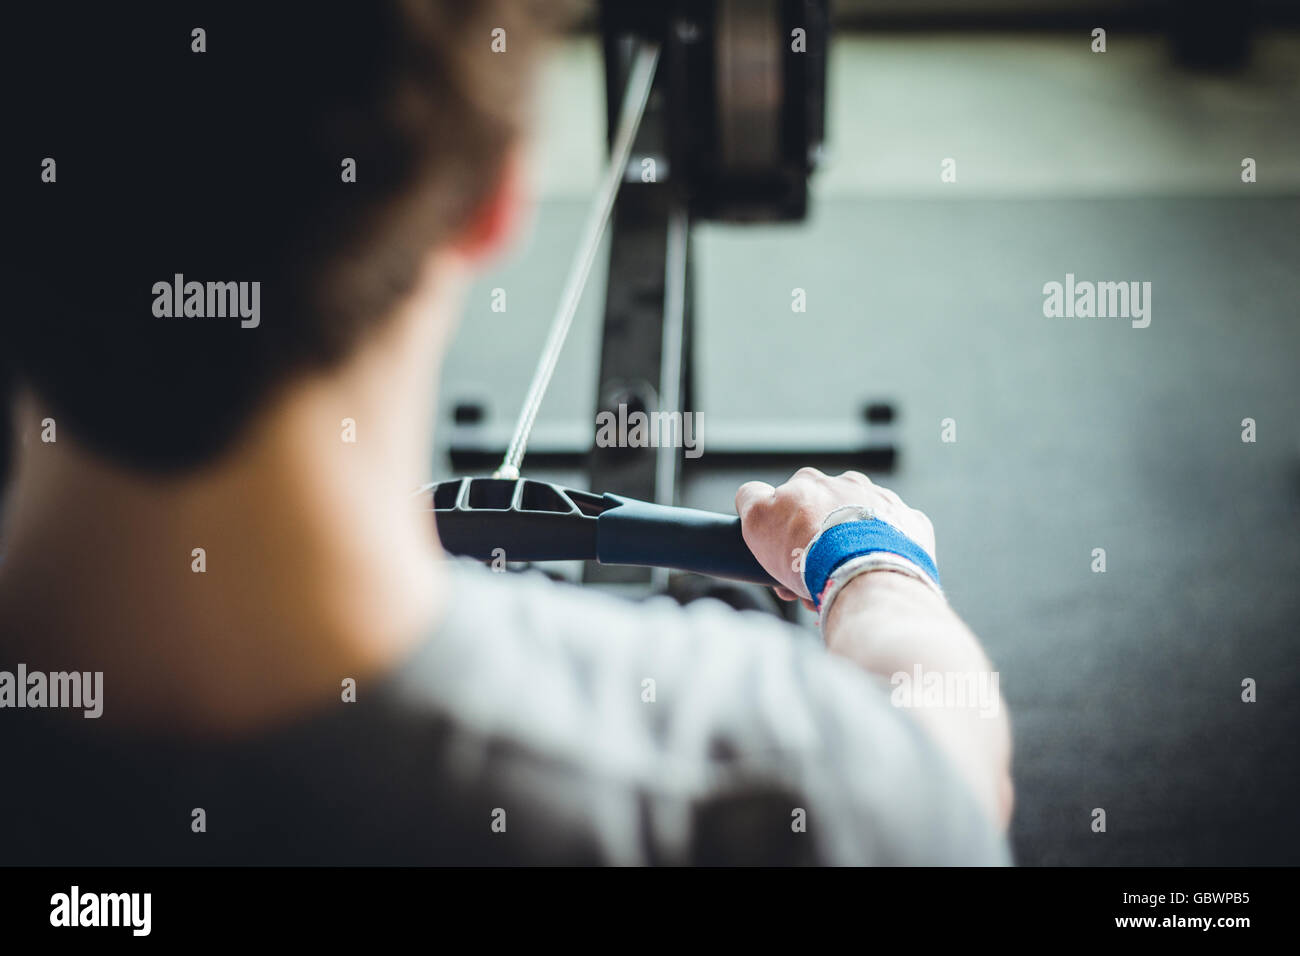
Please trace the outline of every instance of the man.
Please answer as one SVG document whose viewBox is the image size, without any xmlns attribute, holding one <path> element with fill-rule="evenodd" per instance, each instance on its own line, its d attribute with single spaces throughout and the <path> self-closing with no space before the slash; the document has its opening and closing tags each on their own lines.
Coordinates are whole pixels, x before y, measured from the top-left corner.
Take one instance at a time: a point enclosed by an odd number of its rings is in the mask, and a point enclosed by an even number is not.
<svg viewBox="0 0 1300 956">
<path fill-rule="evenodd" d="M 376 4 L 354 18 L 293 22 L 163 10 L 135 24 L 88 18 L 27 29 L 24 42 L 50 84 L 28 92 L 20 138 L 25 280 L 4 329 L 15 438 L 0 573 L 0 736 L 19 785 L 0 788 L 5 863 L 1002 863 L 1011 798 L 1008 725 L 994 686 L 993 706 L 892 706 L 891 674 L 989 675 L 990 663 L 936 586 L 929 520 L 862 476 L 800 471 L 778 489 L 751 481 L 736 493 L 745 539 L 786 597 L 821 606 L 823 649 L 778 619 L 703 602 L 682 608 L 661 597 L 638 605 L 526 575 L 499 575 L 445 557 L 425 505 L 409 495 L 428 476 L 437 370 L 467 283 L 510 236 L 523 206 L 524 110 L 542 29 L 523 2 L 410 1 Z"/>
</svg>

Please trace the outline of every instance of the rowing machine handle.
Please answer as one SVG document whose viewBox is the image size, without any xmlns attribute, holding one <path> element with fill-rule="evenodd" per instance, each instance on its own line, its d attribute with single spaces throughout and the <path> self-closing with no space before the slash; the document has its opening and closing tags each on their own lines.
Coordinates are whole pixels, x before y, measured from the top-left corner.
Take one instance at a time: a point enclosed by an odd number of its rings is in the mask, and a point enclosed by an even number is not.
<svg viewBox="0 0 1300 956">
<path fill-rule="evenodd" d="M 600 563 L 665 567 L 770 586 L 777 584 L 762 567 L 744 542 L 738 517 L 718 513 L 655 504 L 612 494 L 605 494 L 618 505 L 601 514 L 597 522 L 597 558 Z"/>
</svg>

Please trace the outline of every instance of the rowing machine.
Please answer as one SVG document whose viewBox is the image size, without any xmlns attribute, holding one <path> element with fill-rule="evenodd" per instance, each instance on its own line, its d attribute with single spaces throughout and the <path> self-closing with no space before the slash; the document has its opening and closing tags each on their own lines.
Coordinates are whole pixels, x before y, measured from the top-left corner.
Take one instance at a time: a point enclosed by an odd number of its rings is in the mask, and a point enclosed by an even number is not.
<svg viewBox="0 0 1300 956">
<path fill-rule="evenodd" d="M 431 486 L 438 530 L 448 551 L 488 560 L 499 547 L 510 561 L 586 560 L 585 581 L 640 583 L 652 580 L 649 568 L 671 568 L 766 584 L 773 583 L 744 546 L 736 517 L 676 508 L 683 456 L 677 447 L 596 447 L 593 428 L 576 428 L 571 435 L 531 441 L 535 417 L 607 225 L 612 227 L 596 414 L 675 412 L 693 406 L 691 225 L 706 220 L 749 223 L 800 220 L 807 212 L 808 178 L 821 156 L 828 28 L 826 0 L 671 0 L 662 4 L 630 4 L 611 0 L 600 7 L 605 62 L 610 156 L 522 412 L 509 438 L 485 424 L 483 410 L 463 405 L 455 409 L 449 451 L 453 468 L 471 471 L 500 460 L 494 478 L 459 479 Z M 878 405 L 848 428 L 751 432 L 725 423 L 709 432 L 708 464 L 755 466 L 837 462 L 856 468 L 888 467 L 893 462 L 892 409 Z M 525 446 L 539 465 L 584 465 L 592 488 L 619 488 L 621 495 L 590 493 L 519 478 Z"/>
</svg>

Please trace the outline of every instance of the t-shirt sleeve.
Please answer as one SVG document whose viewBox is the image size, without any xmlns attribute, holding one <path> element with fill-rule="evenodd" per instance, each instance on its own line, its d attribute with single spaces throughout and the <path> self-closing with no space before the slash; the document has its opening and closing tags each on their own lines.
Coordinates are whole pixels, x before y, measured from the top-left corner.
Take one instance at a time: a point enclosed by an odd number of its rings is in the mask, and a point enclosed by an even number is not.
<svg viewBox="0 0 1300 956">
<path fill-rule="evenodd" d="M 461 567 L 457 576 L 457 608 L 440 637 L 440 661 L 427 675 L 482 739 L 509 740 L 516 764 L 495 771 L 528 783 L 530 799 L 592 831 L 585 835 L 606 862 L 675 864 L 996 865 L 1010 861 L 1006 841 L 939 749 L 911 715 L 890 705 L 888 685 L 849 662 L 825 652 L 816 635 L 759 612 L 740 612 L 708 599 L 682 607 L 665 597 L 635 603 L 549 581 L 537 574 L 501 575 Z"/>
</svg>

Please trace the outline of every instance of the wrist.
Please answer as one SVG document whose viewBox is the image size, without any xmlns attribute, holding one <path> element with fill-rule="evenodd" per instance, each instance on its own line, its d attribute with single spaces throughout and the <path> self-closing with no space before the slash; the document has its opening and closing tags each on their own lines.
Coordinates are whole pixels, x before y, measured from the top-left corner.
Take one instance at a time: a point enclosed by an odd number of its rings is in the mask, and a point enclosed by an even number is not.
<svg viewBox="0 0 1300 956">
<path fill-rule="evenodd" d="M 930 552 L 897 528 L 863 508 L 858 518 L 835 523 L 816 534 L 804 550 L 802 573 L 807 593 L 818 610 L 826 612 L 837 588 L 858 574 L 879 569 L 892 569 L 917 576 L 940 593 L 938 571 Z"/>
<path fill-rule="evenodd" d="M 853 576 L 837 589 L 833 600 L 823 608 L 820 624 L 826 643 L 830 643 L 832 634 L 840 625 L 866 606 L 897 606 L 901 609 L 932 608 L 948 608 L 946 598 L 932 585 L 897 568 L 880 567 Z"/>
</svg>

